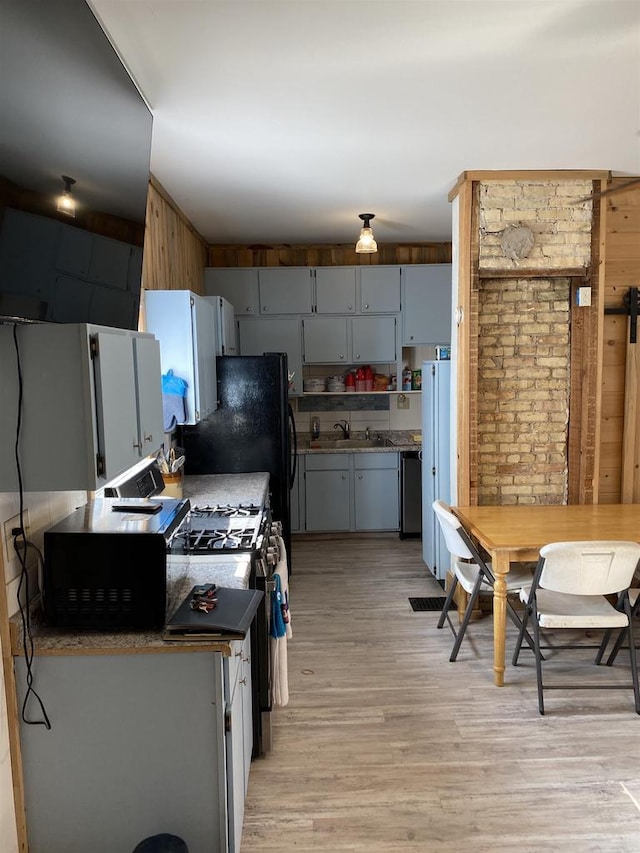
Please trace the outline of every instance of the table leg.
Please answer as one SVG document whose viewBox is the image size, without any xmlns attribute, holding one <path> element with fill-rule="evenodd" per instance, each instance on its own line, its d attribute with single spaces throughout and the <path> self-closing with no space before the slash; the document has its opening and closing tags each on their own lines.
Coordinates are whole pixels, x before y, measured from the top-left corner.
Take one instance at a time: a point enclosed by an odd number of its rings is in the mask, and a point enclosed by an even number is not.
<svg viewBox="0 0 640 853">
<path fill-rule="evenodd" d="M 506 582 L 505 577 L 509 570 L 509 558 L 508 553 L 500 552 L 493 552 L 492 557 L 492 567 L 495 579 L 493 603 L 494 649 L 494 684 L 499 687 L 504 686 L 506 629 Z"/>
</svg>

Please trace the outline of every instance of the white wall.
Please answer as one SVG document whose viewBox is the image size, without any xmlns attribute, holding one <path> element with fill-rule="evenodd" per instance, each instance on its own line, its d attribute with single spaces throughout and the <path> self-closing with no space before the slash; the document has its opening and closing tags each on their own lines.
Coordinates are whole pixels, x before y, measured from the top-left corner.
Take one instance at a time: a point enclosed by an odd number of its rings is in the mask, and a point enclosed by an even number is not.
<svg viewBox="0 0 640 853">
<path fill-rule="evenodd" d="M 18 847 L 14 806 L 8 731 L 8 717 L 4 676 L 0 673 L 0 841 L 1 853 L 18 853 Z M 28 511 L 30 529 L 26 534 L 42 551 L 43 531 L 87 501 L 87 492 L 66 492 L 62 493 L 25 493 L 24 506 Z M 19 499 L 17 494 L 0 492 L 0 537 L 1 541 L 0 568 L 4 568 L 4 579 L 9 615 L 14 615 L 18 611 L 17 599 L 20 565 L 14 554 L 12 540 L 5 542 L 4 522 L 14 517 L 19 511 Z M 33 584 L 37 583 L 37 553 L 30 549 L 27 562 Z M 37 683 L 37 660 L 34 670 Z M 8 652 L 3 648 L 3 655 Z"/>
</svg>

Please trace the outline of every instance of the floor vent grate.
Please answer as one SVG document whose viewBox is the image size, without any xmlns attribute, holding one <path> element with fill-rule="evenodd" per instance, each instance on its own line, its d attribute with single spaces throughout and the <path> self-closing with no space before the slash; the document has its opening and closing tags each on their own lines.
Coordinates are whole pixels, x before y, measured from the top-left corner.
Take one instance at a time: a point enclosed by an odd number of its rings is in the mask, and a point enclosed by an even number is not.
<svg viewBox="0 0 640 853">
<path fill-rule="evenodd" d="M 438 596 L 436 597 L 410 597 L 409 600 L 413 611 L 441 611 L 446 600 L 446 596 Z"/>
</svg>

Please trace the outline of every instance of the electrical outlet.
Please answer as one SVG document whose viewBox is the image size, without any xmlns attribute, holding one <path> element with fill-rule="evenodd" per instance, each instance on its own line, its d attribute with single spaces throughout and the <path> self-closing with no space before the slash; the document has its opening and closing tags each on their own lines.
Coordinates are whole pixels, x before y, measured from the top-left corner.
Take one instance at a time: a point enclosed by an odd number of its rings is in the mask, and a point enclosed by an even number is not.
<svg viewBox="0 0 640 853">
<path fill-rule="evenodd" d="M 7 563 L 11 563 L 15 559 L 16 555 L 13 543 L 14 537 L 11 530 L 20 527 L 20 514 L 16 514 L 15 516 L 3 522 L 2 530 L 3 530 L 4 555 Z M 28 539 L 28 535 L 30 528 L 30 523 L 29 510 L 25 508 L 23 511 L 23 519 L 25 532 Z"/>
<path fill-rule="evenodd" d="M 404 394 L 399 394 L 397 397 L 397 408 L 400 409 L 405 409 L 405 410 L 410 408 L 410 402 L 408 397 Z"/>
</svg>

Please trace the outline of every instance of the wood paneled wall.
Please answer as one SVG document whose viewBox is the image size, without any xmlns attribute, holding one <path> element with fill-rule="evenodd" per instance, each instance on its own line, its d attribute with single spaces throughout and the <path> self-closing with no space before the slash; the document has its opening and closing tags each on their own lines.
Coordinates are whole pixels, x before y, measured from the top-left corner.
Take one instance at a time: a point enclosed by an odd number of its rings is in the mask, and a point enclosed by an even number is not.
<svg viewBox="0 0 640 853">
<path fill-rule="evenodd" d="M 170 289 L 187 289 L 197 293 L 203 294 L 204 269 L 207 264 L 207 244 L 157 180 L 152 177 L 150 181 L 147 205 L 146 226 L 143 263 L 143 287 L 147 290 Z"/>
<path fill-rule="evenodd" d="M 603 341 L 600 452 L 599 498 L 601 503 L 615 503 L 625 499 L 640 503 L 640 486 L 637 473 L 640 465 L 640 434 L 637 423 L 637 411 L 640 390 L 636 364 L 638 360 L 636 352 L 640 344 L 629 344 L 629 320 L 625 315 L 605 315 Z M 630 287 L 640 285 L 640 184 L 605 197 L 602 219 L 602 239 L 604 247 L 604 308 L 616 308 L 622 306 L 623 297 Z M 616 188 L 628 182 L 630 178 L 613 178 L 607 188 Z"/>
<path fill-rule="evenodd" d="M 243 245 L 219 244 L 209 246 L 208 259 L 208 267 L 266 267 L 319 266 L 445 263 L 451 263 L 451 242 L 414 244 L 378 244 L 378 252 L 373 254 L 355 254 L 355 243 L 345 244 L 329 244 L 291 245 L 285 244 L 263 245 Z"/>
</svg>

